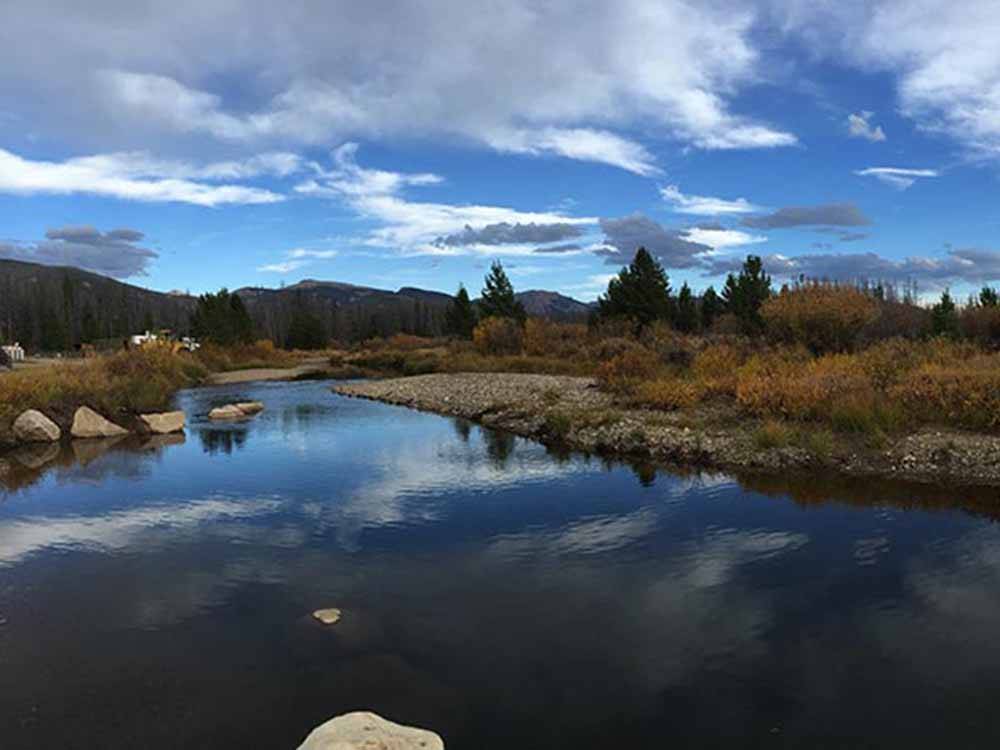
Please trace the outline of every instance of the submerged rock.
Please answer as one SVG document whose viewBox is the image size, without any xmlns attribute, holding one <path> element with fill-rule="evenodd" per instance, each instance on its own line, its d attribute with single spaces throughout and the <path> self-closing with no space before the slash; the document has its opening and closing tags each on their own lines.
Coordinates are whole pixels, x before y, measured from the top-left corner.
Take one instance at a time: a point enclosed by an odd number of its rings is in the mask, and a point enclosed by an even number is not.
<svg viewBox="0 0 1000 750">
<path fill-rule="evenodd" d="M 239 402 L 233 405 L 245 414 L 250 415 L 256 414 L 264 410 L 264 404 L 259 401 L 252 401 L 248 402 Z"/>
<path fill-rule="evenodd" d="M 313 617 L 320 622 L 326 625 L 331 625 L 337 623 L 341 618 L 342 613 L 340 609 L 334 608 L 328 608 L 324 609 L 320 609 L 313 612 Z"/>
<path fill-rule="evenodd" d="M 230 404 L 223 406 L 214 408 L 208 413 L 208 418 L 212 420 L 229 420 L 245 418 L 247 415 L 235 405 Z"/>
<path fill-rule="evenodd" d="M 182 411 L 173 411 L 172 412 L 145 414 L 141 414 L 139 418 L 148 431 L 154 434 L 169 434 L 183 431 L 185 424 L 185 413 Z"/>
<path fill-rule="evenodd" d="M 31 443 L 54 442 L 59 440 L 61 436 L 61 430 L 52 420 L 39 411 L 31 409 L 22 413 L 15 421 L 12 426 L 13 435 L 19 442 Z"/>
<path fill-rule="evenodd" d="M 441 737 L 434 732 L 393 723 L 371 712 L 353 712 L 335 718 L 317 727 L 306 739 L 298 750 L 444 750 L 444 743 Z"/>
<path fill-rule="evenodd" d="M 101 438 L 121 436 L 128 434 L 127 430 L 111 422 L 93 410 L 83 405 L 75 412 L 70 434 L 76 438 Z"/>
</svg>

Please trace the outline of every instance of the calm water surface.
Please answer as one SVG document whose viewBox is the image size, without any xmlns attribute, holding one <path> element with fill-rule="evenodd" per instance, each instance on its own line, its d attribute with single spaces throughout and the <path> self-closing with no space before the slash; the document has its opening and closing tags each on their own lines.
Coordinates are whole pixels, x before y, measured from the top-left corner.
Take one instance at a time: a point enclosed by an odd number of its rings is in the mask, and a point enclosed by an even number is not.
<svg viewBox="0 0 1000 750">
<path fill-rule="evenodd" d="M 333 395 L 325 382 L 202 389 L 181 394 L 179 404 L 190 417 L 186 440 L 80 444 L 58 455 L 41 448 L 14 457 L 0 489 L 0 748 L 294 748 L 313 726 L 338 713 L 363 708 L 440 731 L 450 750 L 507 748 L 826 747 L 992 747 L 1000 735 L 1000 499 L 989 493 L 807 479 L 738 482 L 722 475 L 678 476 L 549 453 L 542 446 L 439 417 Z M 252 422 L 218 427 L 202 416 L 215 404 L 260 398 L 268 409 Z M 344 609 L 343 622 L 325 630 L 308 613 L 329 605 Z"/>
</svg>

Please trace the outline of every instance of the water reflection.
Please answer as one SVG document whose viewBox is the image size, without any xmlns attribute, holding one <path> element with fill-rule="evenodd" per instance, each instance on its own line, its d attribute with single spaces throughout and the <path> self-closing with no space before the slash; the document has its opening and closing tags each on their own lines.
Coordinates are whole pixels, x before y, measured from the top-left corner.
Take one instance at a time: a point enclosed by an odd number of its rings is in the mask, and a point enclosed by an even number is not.
<svg viewBox="0 0 1000 750">
<path fill-rule="evenodd" d="M 186 393 L 181 400 L 198 440 L 131 440 L 4 458 L 7 500 L 0 508 L 0 716 L 5 747 L 122 746 L 232 746 L 293 747 L 311 726 L 338 712 L 364 707 L 440 730 L 451 747 L 637 747 L 801 745 L 851 747 L 891 744 L 979 746 L 1000 727 L 989 707 L 999 696 L 1000 536 L 987 490 L 953 490 L 817 477 L 741 478 L 695 472 L 684 475 L 568 454 L 456 421 L 331 395 L 321 382 Z M 263 401 L 267 409 L 253 421 L 218 427 L 196 416 L 237 395 Z M 317 628 L 307 614 L 319 606 L 343 607 L 346 618 L 334 629 Z"/>
</svg>

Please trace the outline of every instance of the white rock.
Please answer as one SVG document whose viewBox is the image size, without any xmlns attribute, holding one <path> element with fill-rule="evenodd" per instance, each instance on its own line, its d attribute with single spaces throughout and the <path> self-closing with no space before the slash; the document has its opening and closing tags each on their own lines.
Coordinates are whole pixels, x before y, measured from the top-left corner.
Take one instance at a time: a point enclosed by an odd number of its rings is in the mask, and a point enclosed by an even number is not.
<svg viewBox="0 0 1000 750">
<path fill-rule="evenodd" d="M 250 415 L 256 414 L 264 410 L 264 404 L 259 401 L 253 401 L 249 402 L 239 402 L 233 405 L 245 414 Z"/>
<path fill-rule="evenodd" d="M 32 409 L 24 412 L 15 420 L 12 427 L 13 435 L 18 441 L 30 443 L 35 442 L 54 442 L 59 440 L 61 436 L 61 430 L 53 421 L 37 410 Z"/>
<path fill-rule="evenodd" d="M 354 712 L 334 718 L 315 729 L 306 739 L 298 750 L 444 750 L 444 742 L 440 736 L 431 731 L 399 725 L 370 712 Z"/>
<path fill-rule="evenodd" d="M 82 406 L 75 412 L 70 434 L 75 438 L 97 438 L 112 437 L 129 434 L 127 430 L 111 422 L 88 407 Z"/>
<path fill-rule="evenodd" d="M 208 414 L 209 419 L 216 420 L 222 420 L 241 419 L 246 417 L 246 414 L 235 405 L 231 404 L 214 408 Z"/>
<path fill-rule="evenodd" d="M 341 618 L 341 610 L 336 608 L 317 609 L 313 614 L 313 617 L 317 620 L 326 625 L 331 625 L 337 623 Z"/>
<path fill-rule="evenodd" d="M 174 412 L 144 414 L 140 415 L 140 419 L 152 434 L 169 434 L 183 431 L 185 424 L 185 415 L 183 411 L 172 411 Z"/>
</svg>

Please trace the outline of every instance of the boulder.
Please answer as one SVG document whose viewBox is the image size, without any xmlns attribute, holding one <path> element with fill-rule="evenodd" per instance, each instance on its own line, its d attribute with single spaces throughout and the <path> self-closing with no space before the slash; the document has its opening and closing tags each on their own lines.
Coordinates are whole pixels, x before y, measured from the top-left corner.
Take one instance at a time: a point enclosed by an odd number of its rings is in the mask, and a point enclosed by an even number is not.
<svg viewBox="0 0 1000 750">
<path fill-rule="evenodd" d="M 140 421 L 149 432 L 155 434 L 169 434 L 183 431 L 185 424 L 185 413 L 182 411 L 172 411 L 174 412 L 143 414 L 139 416 Z"/>
<path fill-rule="evenodd" d="M 224 406 L 213 408 L 208 415 L 209 419 L 216 420 L 244 419 L 247 415 L 235 405 L 230 404 Z"/>
<path fill-rule="evenodd" d="M 249 402 L 240 402 L 235 404 L 236 407 L 245 414 L 250 415 L 256 414 L 264 410 L 264 403 L 257 401 L 253 401 Z"/>
<path fill-rule="evenodd" d="M 341 610 L 336 608 L 317 609 L 313 614 L 314 618 L 325 625 L 329 625 L 336 624 L 341 618 Z"/>
<path fill-rule="evenodd" d="M 114 437 L 128 434 L 127 430 L 111 422 L 85 405 L 76 410 L 71 429 L 71 435 L 75 438 L 99 438 Z"/>
<path fill-rule="evenodd" d="M 14 436 L 18 441 L 27 443 L 42 442 L 54 442 L 59 440 L 61 436 L 61 430 L 53 421 L 37 410 L 32 409 L 24 412 L 13 422 L 12 431 Z"/>
<path fill-rule="evenodd" d="M 370 712 L 353 712 L 335 718 L 317 727 L 306 739 L 298 750 L 444 750 L 444 742 L 440 736 L 431 731 L 399 725 Z"/>
</svg>

